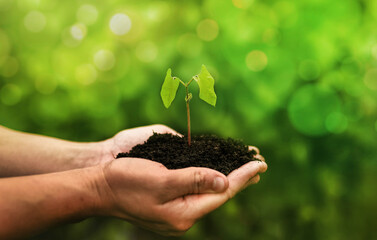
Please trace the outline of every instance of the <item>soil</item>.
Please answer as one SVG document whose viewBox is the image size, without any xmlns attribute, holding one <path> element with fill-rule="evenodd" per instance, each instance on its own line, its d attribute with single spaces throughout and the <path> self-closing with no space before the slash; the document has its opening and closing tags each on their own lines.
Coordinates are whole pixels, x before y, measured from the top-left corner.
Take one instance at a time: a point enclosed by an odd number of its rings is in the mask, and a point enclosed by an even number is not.
<svg viewBox="0 0 377 240">
<path fill-rule="evenodd" d="M 142 158 L 152 160 L 161 163 L 169 169 L 176 169 L 190 167 L 205 167 L 214 169 L 221 172 L 226 175 L 250 161 L 258 160 L 255 151 L 249 151 L 247 145 L 245 145 L 240 141 L 229 138 L 225 139 L 212 135 L 193 136 L 191 142 L 191 146 L 188 146 L 187 142 L 187 138 L 169 134 L 160 134 L 154 133 L 144 144 L 140 144 L 131 149 L 129 153 L 119 153 L 116 158 L 131 157 Z"/>
</svg>

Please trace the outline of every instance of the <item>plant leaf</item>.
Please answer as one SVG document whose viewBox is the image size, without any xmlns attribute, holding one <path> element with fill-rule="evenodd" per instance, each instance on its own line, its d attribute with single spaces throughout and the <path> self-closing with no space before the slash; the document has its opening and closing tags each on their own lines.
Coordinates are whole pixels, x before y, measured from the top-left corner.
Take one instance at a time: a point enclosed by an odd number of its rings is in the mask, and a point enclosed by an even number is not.
<svg viewBox="0 0 377 240">
<path fill-rule="evenodd" d="M 171 69 L 169 68 L 166 75 L 160 94 L 164 105 L 167 108 L 169 108 L 172 102 L 175 98 L 177 90 L 179 86 L 179 80 L 172 77 L 171 74 Z"/>
<path fill-rule="evenodd" d="M 208 71 L 204 64 L 203 66 L 202 64 L 202 68 L 197 80 L 199 87 L 200 90 L 199 97 L 206 102 L 214 106 L 216 105 L 217 96 L 216 95 L 214 89 L 214 79 Z"/>
</svg>

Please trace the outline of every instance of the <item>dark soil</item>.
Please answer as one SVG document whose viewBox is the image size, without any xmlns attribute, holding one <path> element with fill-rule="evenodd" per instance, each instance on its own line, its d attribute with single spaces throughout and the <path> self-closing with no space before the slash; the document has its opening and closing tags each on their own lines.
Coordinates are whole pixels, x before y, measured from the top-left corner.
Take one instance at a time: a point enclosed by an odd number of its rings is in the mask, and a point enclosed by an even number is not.
<svg viewBox="0 0 377 240">
<path fill-rule="evenodd" d="M 239 141 L 230 138 L 226 139 L 211 135 L 194 136 L 191 141 L 191 146 L 187 146 L 187 138 L 169 134 L 159 134 L 155 133 L 143 144 L 137 145 L 128 153 L 119 153 L 116 158 L 129 157 L 134 157 L 148 159 L 161 163 L 169 169 L 174 169 L 190 167 L 206 167 L 214 169 L 221 172 L 226 175 L 250 161 L 257 160 L 255 151 L 249 151 L 248 146 Z"/>
</svg>

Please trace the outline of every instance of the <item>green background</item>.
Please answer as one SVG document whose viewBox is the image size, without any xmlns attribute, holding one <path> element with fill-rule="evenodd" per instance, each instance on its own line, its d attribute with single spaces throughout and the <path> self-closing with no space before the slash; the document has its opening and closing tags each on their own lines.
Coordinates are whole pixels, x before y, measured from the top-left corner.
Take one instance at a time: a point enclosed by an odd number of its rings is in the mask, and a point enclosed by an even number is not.
<svg viewBox="0 0 377 240">
<path fill-rule="evenodd" d="M 220 136 L 243 139 L 245 143 L 258 146 L 270 166 L 259 184 L 249 188 L 195 225 L 182 239 L 377 239 L 375 228 L 377 224 L 377 113 L 377 0 L 314 0 L 298 1 L 256 0 L 154 1 L 140 0 L 77 1 L 39 0 L 0 0 L 0 124 L 14 129 L 48 135 L 76 141 L 95 141 L 110 137 L 122 129 L 157 123 L 165 124 L 183 133 L 186 129 L 184 90 L 179 88 L 176 100 L 168 110 L 164 108 L 159 93 L 167 69 L 171 67 L 175 76 L 187 81 L 191 76 L 200 72 L 201 64 L 205 64 L 216 79 L 217 105 L 215 109 L 199 99 L 197 86 L 192 88 L 194 97 L 191 103 L 192 134 L 214 133 Z M 77 224 L 59 227 L 35 238 L 37 239 L 159 239 L 156 235 L 139 229 L 119 220 L 94 218 Z"/>
</svg>

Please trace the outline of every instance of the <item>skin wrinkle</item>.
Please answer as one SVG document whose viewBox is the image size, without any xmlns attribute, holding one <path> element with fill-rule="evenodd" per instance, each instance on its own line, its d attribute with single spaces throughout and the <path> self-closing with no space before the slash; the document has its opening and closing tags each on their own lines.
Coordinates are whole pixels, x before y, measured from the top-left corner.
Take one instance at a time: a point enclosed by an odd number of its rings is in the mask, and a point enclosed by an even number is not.
<svg viewBox="0 0 377 240">
<path fill-rule="evenodd" d="M 115 198 L 114 194 L 104 174 L 104 169 L 108 167 L 111 163 L 112 162 L 109 162 L 104 164 L 104 167 L 99 169 L 99 179 L 104 179 L 101 181 L 102 180 L 94 181 L 94 183 L 92 185 L 93 189 L 95 189 L 95 191 L 98 197 L 99 201 L 97 206 L 95 206 L 95 209 L 99 209 L 101 208 L 99 207 L 104 205 L 103 199 L 110 196 L 110 202 L 114 202 L 113 203 L 116 201 Z M 101 184 L 101 182 L 103 182 L 105 186 L 104 189 Z M 104 212 L 103 215 L 105 215 Z"/>
<path fill-rule="evenodd" d="M 172 200 L 171 199 L 175 197 L 174 195 L 176 195 L 176 188 L 174 187 L 175 185 L 176 179 L 172 176 L 168 174 L 163 174 L 162 177 L 162 181 L 161 185 L 164 190 L 164 191 L 159 194 L 158 197 L 161 201 L 160 204 L 163 205 L 168 202 Z"/>
<path fill-rule="evenodd" d="M 206 180 L 204 175 L 203 175 L 201 171 L 199 171 L 195 170 L 194 173 L 193 180 L 194 178 L 194 183 L 192 193 L 195 194 L 199 193 L 202 188 L 203 188 L 206 183 L 205 180 Z"/>
</svg>

